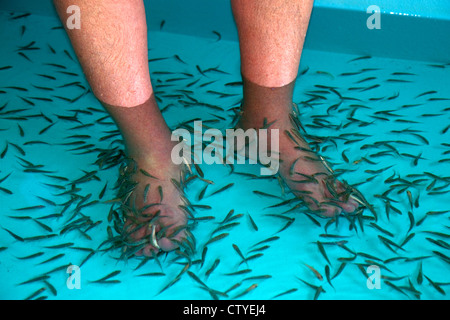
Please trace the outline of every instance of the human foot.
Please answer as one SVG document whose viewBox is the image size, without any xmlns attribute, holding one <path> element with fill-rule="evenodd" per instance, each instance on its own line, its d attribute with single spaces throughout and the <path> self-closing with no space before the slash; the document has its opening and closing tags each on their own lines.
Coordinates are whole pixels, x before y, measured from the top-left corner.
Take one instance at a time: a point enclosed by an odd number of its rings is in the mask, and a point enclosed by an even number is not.
<svg viewBox="0 0 450 320">
<path fill-rule="evenodd" d="M 352 194 L 355 190 L 345 182 L 339 181 L 330 166 L 324 158 L 313 151 L 308 144 L 300 132 L 301 126 L 295 111 L 290 114 L 290 124 L 285 123 L 281 125 L 283 132 L 280 139 L 280 155 L 281 159 L 280 170 L 280 175 L 284 181 L 289 187 L 293 194 L 302 198 L 310 209 L 321 216 L 332 217 L 341 213 L 354 213 L 359 205 Z"/>
<path fill-rule="evenodd" d="M 122 229 L 121 238 L 126 248 L 123 257 L 128 257 L 134 254 L 150 256 L 161 250 L 168 251 L 176 249 L 185 238 L 191 236 L 186 227 L 187 220 L 186 203 L 183 193 L 184 168 L 180 165 L 175 165 L 171 158 L 172 149 L 175 144 L 171 140 L 171 132 L 160 112 L 154 94 L 142 105 L 132 107 L 120 107 L 103 104 L 116 123 L 122 134 L 128 158 L 121 170 L 118 185 L 119 193 L 117 199 L 121 204 L 122 217 L 117 222 L 116 230 Z"/>
<path fill-rule="evenodd" d="M 299 197 L 303 200 L 310 210 L 320 215 L 328 217 L 332 217 L 341 213 L 351 213 L 355 212 L 359 205 L 357 201 L 351 197 L 354 189 L 344 182 L 337 180 L 332 170 L 323 157 L 316 154 L 310 147 L 297 128 L 298 120 L 295 120 L 295 115 L 291 113 L 288 120 L 284 119 L 280 119 L 275 121 L 264 121 L 267 123 L 272 123 L 268 127 L 268 141 L 271 141 L 270 136 L 270 129 L 279 129 L 279 158 L 280 164 L 278 173 L 294 195 Z M 257 124 L 244 111 L 237 126 L 244 129 L 253 128 L 259 128 L 263 127 L 263 123 Z"/>
<path fill-rule="evenodd" d="M 292 102 L 294 82 L 282 87 L 275 88 L 263 87 L 251 82 L 243 77 L 244 89 L 244 99 L 237 126 L 243 129 L 253 128 L 258 129 L 263 128 L 267 129 L 268 147 L 270 151 L 271 129 L 279 129 L 279 174 L 283 180 L 294 194 L 303 200 L 309 209 L 322 216 L 332 217 L 341 213 L 352 213 L 357 209 L 359 204 L 352 194 L 355 189 L 336 179 L 335 175 L 322 157 L 318 155 L 311 149 L 301 133 L 302 127 L 297 116 L 298 112 Z"/>
<path fill-rule="evenodd" d="M 122 235 L 127 245 L 125 256 L 138 255 L 152 256 L 160 251 L 171 251 L 176 249 L 191 235 L 187 227 L 187 213 L 185 209 L 188 205 L 183 193 L 184 170 L 182 166 L 175 165 L 170 160 L 160 163 L 143 160 L 128 159 L 126 166 L 121 169 L 119 184 L 119 196 L 122 200 L 122 212 L 124 221 Z"/>
</svg>

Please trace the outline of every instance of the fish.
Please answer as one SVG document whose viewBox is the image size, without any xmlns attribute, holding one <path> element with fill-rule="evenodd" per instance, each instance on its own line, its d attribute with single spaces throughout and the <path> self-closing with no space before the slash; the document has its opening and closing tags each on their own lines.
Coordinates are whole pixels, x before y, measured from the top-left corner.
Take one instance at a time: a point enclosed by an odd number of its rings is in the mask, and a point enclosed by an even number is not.
<svg viewBox="0 0 450 320">
<path fill-rule="evenodd" d="M 331 264 L 328 258 L 322 243 L 319 241 L 316 242 L 318 247 L 319 251 L 328 263 L 329 264 Z"/>
<path fill-rule="evenodd" d="M 116 270 L 107 275 L 102 278 L 98 279 L 99 280 L 90 281 L 88 282 L 95 283 L 111 283 L 106 281 L 111 281 L 112 280 L 107 280 L 121 273 L 121 271 L 120 270 Z M 117 281 L 119 280 L 115 280 Z M 114 282 L 116 283 L 118 282 Z"/>
<path fill-rule="evenodd" d="M 270 237 L 257 243 L 252 246 L 253 247 L 269 242 L 270 242 L 280 239 L 280 237 L 278 236 L 274 236 Z"/>
<path fill-rule="evenodd" d="M 208 287 L 202 280 L 201 281 L 199 277 L 192 272 L 188 270 L 187 272 L 189 276 L 203 287 L 205 288 L 209 288 Z"/>
<path fill-rule="evenodd" d="M 432 243 L 436 245 L 445 249 L 450 249 L 450 244 L 448 244 L 448 243 L 444 241 L 439 239 L 437 240 L 427 237 L 426 236 L 426 240 L 427 240 Z"/>
<path fill-rule="evenodd" d="M 386 247 L 395 253 L 395 251 L 390 247 L 392 246 L 398 249 L 403 250 L 405 250 L 402 247 L 396 244 L 392 241 L 380 235 L 378 235 L 378 237 Z"/>
<path fill-rule="evenodd" d="M 427 91 L 420 94 L 415 97 L 416 99 L 423 96 L 433 94 L 439 93 L 438 92 L 434 90 L 429 90 L 431 91 Z"/>
<path fill-rule="evenodd" d="M 99 194 L 99 196 L 98 196 L 100 200 L 102 199 L 105 193 L 108 183 L 107 181 Z"/>
<path fill-rule="evenodd" d="M 421 231 L 428 234 L 431 234 L 437 236 L 446 238 L 450 238 L 450 234 L 446 234 L 441 232 L 431 231 Z"/>
<path fill-rule="evenodd" d="M 25 211 L 29 210 L 42 209 L 46 207 L 43 205 L 36 205 L 34 206 L 30 206 L 18 208 L 17 208 L 13 210 L 20 211 Z"/>
<path fill-rule="evenodd" d="M 57 291 L 55 287 L 46 280 L 43 281 L 47 287 L 52 293 L 55 296 L 57 296 Z"/>
<path fill-rule="evenodd" d="M 201 260 L 201 267 L 203 267 L 205 260 L 208 248 L 205 246 L 202 251 Z"/>
<path fill-rule="evenodd" d="M 387 280 L 385 280 L 384 283 L 392 288 L 408 297 L 408 295 L 399 287 L 395 285 L 391 282 Z"/>
<path fill-rule="evenodd" d="M 11 142 L 9 142 L 9 145 L 13 146 L 22 156 L 25 156 L 26 154 L 23 148 L 22 148 L 16 144 Z"/>
<path fill-rule="evenodd" d="M 349 159 L 348 158 L 345 154 L 345 149 L 341 154 L 341 155 L 343 159 L 346 163 L 349 163 Z"/>
<path fill-rule="evenodd" d="M 230 273 L 226 273 L 223 275 L 232 276 L 237 275 L 244 274 L 252 272 L 252 270 L 250 269 L 244 269 L 242 270 Z"/>
<path fill-rule="evenodd" d="M 10 20 L 16 20 L 25 18 L 31 15 L 31 13 L 23 13 L 25 14 L 21 14 L 16 16 L 11 17 Z"/>
<path fill-rule="evenodd" d="M 227 214 L 225 217 L 219 224 L 223 224 L 230 221 L 231 217 L 232 218 L 234 214 L 234 209 L 231 209 Z"/>
<path fill-rule="evenodd" d="M 433 287 L 435 289 L 440 293 L 443 295 L 446 295 L 445 291 L 436 283 L 430 279 L 430 278 L 425 275 L 424 276 Z"/>
<path fill-rule="evenodd" d="M 160 196 L 160 203 L 162 203 L 163 199 L 163 191 L 161 186 L 158 186 L 158 192 Z"/>
<path fill-rule="evenodd" d="M 346 262 L 342 262 L 338 269 L 331 279 L 334 279 L 335 278 L 343 271 L 347 264 Z M 356 255 L 355 256 L 356 258 Z"/>
<path fill-rule="evenodd" d="M 372 255 L 362 252 L 357 252 L 357 255 L 360 256 L 371 259 L 379 261 L 383 261 L 383 260 Z"/>
<path fill-rule="evenodd" d="M 273 277 L 270 275 L 261 275 L 259 276 L 252 276 L 244 278 L 242 281 L 256 280 L 260 280 L 269 279 Z"/>
<path fill-rule="evenodd" d="M 233 222 L 235 223 L 230 223 L 222 225 L 216 228 L 212 233 L 213 234 L 217 233 L 216 232 L 231 228 L 236 227 L 234 226 L 240 225 L 240 222 Z"/>
<path fill-rule="evenodd" d="M 239 282 L 235 284 L 228 289 L 224 292 L 226 294 L 231 291 L 239 287 L 240 285 L 241 287 L 242 282 Z"/>
<path fill-rule="evenodd" d="M 214 238 L 209 239 L 205 245 L 206 247 L 209 243 L 210 244 L 214 242 L 222 239 L 228 236 L 230 234 L 228 233 L 223 233 L 218 235 L 213 237 Z"/>
<path fill-rule="evenodd" d="M 82 261 L 79 265 L 80 269 L 81 267 L 81 266 L 85 264 L 95 253 L 94 249 L 93 251 L 92 249 L 89 253 Z"/>
<path fill-rule="evenodd" d="M 327 281 L 330 285 L 330 286 L 334 288 L 332 284 L 331 283 L 330 273 L 330 269 L 329 265 L 325 265 L 325 273 Z"/>
<path fill-rule="evenodd" d="M 48 47 L 50 51 L 54 54 L 56 54 L 56 52 L 53 47 L 49 44 L 47 44 Z"/>
<path fill-rule="evenodd" d="M 241 81 L 235 81 L 233 82 L 229 82 L 225 84 L 225 86 L 230 87 L 241 87 L 243 86 L 243 82 Z"/>
<path fill-rule="evenodd" d="M 282 296 L 288 294 L 298 291 L 298 289 L 296 288 L 291 288 L 293 289 L 289 289 L 276 295 L 271 298 L 272 299 L 274 299 Z"/>
<path fill-rule="evenodd" d="M 18 52 L 18 56 L 19 55 L 30 62 L 32 62 L 32 61 L 26 54 L 22 52 Z"/>
<path fill-rule="evenodd" d="M 245 261 L 245 258 L 238 246 L 236 244 L 232 244 L 233 249 L 236 251 L 243 261 L 244 259 Z"/>
<path fill-rule="evenodd" d="M 252 284 L 252 285 L 242 292 L 232 298 L 235 299 L 236 299 L 241 297 L 253 290 L 257 288 L 258 286 L 258 284 Z"/>
<path fill-rule="evenodd" d="M 427 66 L 435 68 L 439 68 L 444 69 L 446 68 L 446 65 L 442 64 L 427 64 Z"/>
<path fill-rule="evenodd" d="M 3 88 L 18 90 L 19 91 L 27 92 L 28 90 L 27 88 L 16 86 L 7 86 Z"/>
<path fill-rule="evenodd" d="M 48 239 L 54 237 L 58 236 L 56 235 L 58 234 L 45 234 L 47 235 L 42 235 L 30 237 L 23 238 L 24 241 L 35 241 L 39 240 Z"/>
<path fill-rule="evenodd" d="M 379 87 L 381 86 L 378 84 L 374 84 L 374 85 L 367 87 L 364 88 L 359 91 L 363 92 L 367 91 L 378 88 Z"/>
<path fill-rule="evenodd" d="M 314 300 L 317 300 L 320 294 L 320 293 L 325 292 L 325 291 L 322 286 L 316 286 L 305 281 L 297 277 L 298 281 L 299 280 L 308 286 L 314 289 L 315 289 Z"/>
<path fill-rule="evenodd" d="M 53 232 L 52 228 L 51 228 L 47 225 L 37 220 L 33 220 L 33 221 L 44 229 L 49 232 Z"/>
<path fill-rule="evenodd" d="M 267 193 L 257 190 L 256 190 L 251 191 L 255 194 L 267 197 L 278 199 L 280 199 L 280 197 L 272 194 Z"/>
<path fill-rule="evenodd" d="M 5 193 L 12 195 L 14 193 L 12 191 L 6 188 L 2 187 L 0 187 L 0 190 Z"/>
<path fill-rule="evenodd" d="M 201 201 L 203 198 L 205 194 L 206 190 L 208 186 L 208 184 L 206 184 L 199 194 L 198 196 L 198 200 Z"/>
<path fill-rule="evenodd" d="M 179 55 L 176 54 L 172 57 L 176 58 L 174 59 L 184 64 L 186 64 L 186 62 L 182 60 L 179 56 Z M 185 75 L 187 75 L 186 73 Z M 190 76 L 192 76 L 191 74 Z"/>
<path fill-rule="evenodd" d="M 137 275 L 135 276 L 144 277 L 154 277 L 165 276 L 166 274 L 162 272 L 152 272 L 150 273 L 146 273 Z M 188 273 L 190 272 L 189 270 Z"/>
<path fill-rule="evenodd" d="M 352 59 L 346 62 L 348 63 L 360 60 L 365 60 L 373 58 L 369 55 L 364 55 L 366 56 L 360 56 Z"/>
<path fill-rule="evenodd" d="M 420 261 L 419 266 L 418 274 L 417 275 L 416 280 L 419 285 L 421 285 L 423 281 L 423 276 L 422 261 Z"/>
<path fill-rule="evenodd" d="M 305 213 L 303 214 L 308 217 L 316 226 L 321 227 L 321 225 L 319 221 L 313 217 L 312 216 L 312 215 Z"/>
<path fill-rule="evenodd" d="M 220 259 L 215 259 L 215 260 L 212 265 L 206 272 L 205 274 L 207 277 L 216 269 L 220 262 Z"/>
<path fill-rule="evenodd" d="M 309 71 L 309 67 L 308 66 L 305 68 L 301 71 L 300 70 L 299 76 L 303 76 L 304 75 Z"/>
<path fill-rule="evenodd" d="M 190 87 L 194 85 L 201 80 L 199 79 L 198 79 L 194 80 L 194 81 L 189 83 L 189 84 L 186 85 L 186 87 Z"/>
<path fill-rule="evenodd" d="M 405 83 L 410 83 L 414 81 L 403 79 L 391 79 L 393 78 L 385 80 L 387 82 Z"/>
<path fill-rule="evenodd" d="M 69 247 L 71 247 L 75 244 L 72 242 L 67 242 L 69 243 L 65 243 L 57 245 L 47 246 L 43 248 L 50 249 L 59 249 Z"/>
<path fill-rule="evenodd" d="M 211 32 L 213 33 L 218 37 L 217 41 L 220 41 L 222 37 L 220 33 L 214 30 Z"/>
<path fill-rule="evenodd" d="M 40 294 L 47 289 L 44 287 L 42 287 L 26 298 L 23 300 L 30 300 L 34 298 Z"/>
<path fill-rule="evenodd" d="M 35 74 L 37 75 L 44 78 L 52 80 L 56 80 L 57 79 L 53 76 L 48 75 L 44 74 Z"/>
<path fill-rule="evenodd" d="M 441 252 L 433 250 L 432 252 L 439 257 L 445 262 L 449 264 L 450 264 L 450 257 L 447 256 Z"/>
<path fill-rule="evenodd" d="M 33 278 L 20 283 L 17 285 L 21 285 L 28 284 L 34 282 L 45 280 L 49 279 L 51 277 L 46 274 L 39 276 Z"/>
<path fill-rule="evenodd" d="M 293 222 L 294 224 L 295 218 L 290 218 L 282 228 L 275 233 L 277 233 L 281 232 L 288 228 Z"/>
<path fill-rule="evenodd" d="M 23 242 L 24 240 L 25 239 L 17 235 L 11 231 L 7 229 L 2 227 L 2 229 L 9 233 L 13 238 L 19 241 Z"/>
<path fill-rule="evenodd" d="M 258 228 L 255 222 L 251 216 L 252 215 L 248 214 L 249 220 L 252 226 L 255 231 L 258 231 Z"/>
<path fill-rule="evenodd" d="M 394 72 L 390 74 L 392 75 L 407 76 L 415 76 L 418 74 L 407 72 Z"/>
<path fill-rule="evenodd" d="M 196 68 L 199 72 L 201 74 L 204 76 L 206 76 L 203 71 L 198 64 L 197 66 L 196 64 Z"/>
<path fill-rule="evenodd" d="M 303 264 L 308 267 L 314 274 L 317 278 L 318 280 L 322 281 L 323 279 L 323 277 L 316 269 L 309 265 L 305 263 Z"/>
<path fill-rule="evenodd" d="M 263 256 L 263 253 L 258 253 L 253 255 L 252 255 L 245 258 L 245 260 L 241 261 L 239 264 L 239 265 L 245 262 L 249 262 L 247 261 L 252 260 Z"/>
<path fill-rule="evenodd" d="M 56 123 L 51 123 L 51 124 L 45 127 L 41 130 L 40 129 L 39 135 L 41 135 L 47 131 L 54 125 L 57 123 L 55 122 Z"/>
<path fill-rule="evenodd" d="M 391 237 L 394 237 L 394 234 L 379 226 L 375 223 L 373 222 L 372 221 L 369 225 L 373 227 L 387 235 Z"/>
<path fill-rule="evenodd" d="M 38 257 L 43 255 L 45 253 L 43 252 L 38 252 L 27 256 L 21 257 L 16 257 L 17 259 L 22 260 L 26 260 Z"/>
<path fill-rule="evenodd" d="M 39 263 L 39 265 L 47 263 L 61 258 L 65 256 L 65 254 L 63 253 L 59 254 L 58 254 L 46 260 Z"/>
<path fill-rule="evenodd" d="M 408 216 L 410 221 L 410 225 L 408 230 L 407 232 L 409 233 L 411 231 L 415 224 L 415 220 L 414 215 L 411 211 L 408 211 Z M 411 207 L 412 209 L 412 202 L 410 199 Z"/>
<path fill-rule="evenodd" d="M 0 157 L 2 160 L 5 156 L 8 150 L 9 143 L 7 141 L 5 147 L 0 155 Z"/>
</svg>

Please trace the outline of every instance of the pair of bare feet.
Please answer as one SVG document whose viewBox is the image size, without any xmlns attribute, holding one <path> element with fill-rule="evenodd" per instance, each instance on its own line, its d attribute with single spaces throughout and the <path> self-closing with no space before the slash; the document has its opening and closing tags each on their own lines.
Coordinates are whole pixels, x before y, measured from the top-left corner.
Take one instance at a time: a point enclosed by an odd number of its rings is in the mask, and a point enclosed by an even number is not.
<svg viewBox="0 0 450 320">
<path fill-rule="evenodd" d="M 186 166 L 173 164 L 170 152 L 154 152 L 154 150 L 140 150 L 139 155 L 134 158 L 121 174 L 120 196 L 123 200 L 123 209 L 125 221 L 123 228 L 123 237 L 132 245 L 126 250 L 132 250 L 133 254 L 151 256 L 160 251 L 170 251 L 176 249 L 192 236 L 187 227 L 189 213 L 187 209 L 188 204 L 183 194 L 183 182 Z M 291 88 L 279 91 L 247 85 L 244 89 L 244 99 L 242 111 L 237 126 L 243 129 L 261 128 L 264 122 L 272 123 L 268 129 L 278 129 L 280 134 L 279 139 L 279 150 L 280 164 L 278 173 L 293 194 L 301 198 L 310 210 L 322 216 L 331 217 L 344 213 L 354 213 L 360 204 L 351 197 L 352 188 L 336 179 L 323 159 L 312 151 L 296 126 L 299 122 L 292 110 Z M 165 141 L 168 146 L 175 146 L 168 136 Z M 282 101 L 283 106 L 274 110 L 274 105 Z M 246 94 L 251 97 L 246 99 Z"/>
</svg>

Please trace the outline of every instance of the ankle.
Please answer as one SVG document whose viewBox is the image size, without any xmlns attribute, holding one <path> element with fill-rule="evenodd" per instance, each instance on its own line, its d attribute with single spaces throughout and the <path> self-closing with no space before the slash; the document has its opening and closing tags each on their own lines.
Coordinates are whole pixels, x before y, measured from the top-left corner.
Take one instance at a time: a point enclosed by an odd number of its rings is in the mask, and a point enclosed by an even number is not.
<svg viewBox="0 0 450 320">
<path fill-rule="evenodd" d="M 270 123 L 272 128 L 287 128 L 290 122 L 289 117 L 292 111 L 293 90 L 295 83 L 295 81 L 281 87 L 263 87 L 250 81 L 243 77 L 243 91 L 244 97 L 240 114 L 239 126 L 244 129 L 253 128 L 257 129 L 267 127 Z"/>
</svg>

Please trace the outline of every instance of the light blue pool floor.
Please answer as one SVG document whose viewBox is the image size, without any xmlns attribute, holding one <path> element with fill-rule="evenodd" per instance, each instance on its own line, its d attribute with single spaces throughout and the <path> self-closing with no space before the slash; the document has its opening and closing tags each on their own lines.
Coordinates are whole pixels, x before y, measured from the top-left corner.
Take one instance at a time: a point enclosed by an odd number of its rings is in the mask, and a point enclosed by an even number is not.
<svg viewBox="0 0 450 320">
<path fill-rule="evenodd" d="M 116 197 L 113 188 L 118 175 L 118 165 L 98 167 L 97 156 L 104 151 L 123 148 L 115 126 L 91 93 L 64 32 L 55 19 L 31 16 L 11 21 L 9 13 L 1 13 L 0 114 L 0 188 L 1 205 L 0 226 L 0 299 L 199 299 L 314 299 L 339 299 L 447 299 L 449 290 L 450 134 L 450 65 L 371 57 L 304 50 L 294 98 L 301 111 L 300 118 L 308 134 L 321 139 L 321 152 L 346 181 L 356 186 L 373 206 L 375 214 L 366 209 L 359 220 L 339 218 L 336 223 L 315 216 L 302 207 L 291 210 L 295 204 L 275 205 L 293 197 L 282 192 L 277 180 L 252 178 L 238 173 L 259 174 L 257 165 L 235 165 L 233 173 L 224 165 L 200 165 L 206 178 L 213 181 L 200 202 L 198 197 L 206 182 L 197 179 L 188 185 L 187 196 L 193 204 L 200 204 L 194 214 L 198 219 L 194 231 L 197 251 L 191 259 L 195 262 L 172 285 L 164 290 L 182 271 L 186 262 L 174 253 L 159 255 L 159 262 L 134 258 L 125 262 L 116 260 L 120 252 L 101 253 L 95 250 L 107 238 L 108 216 L 111 205 L 105 202 Z M 214 121 L 203 123 L 222 130 L 228 128 L 242 96 L 240 87 L 225 84 L 240 81 L 238 43 L 218 40 L 214 33 L 207 39 L 151 31 L 149 35 L 149 56 L 153 82 L 164 116 L 173 130 L 182 122 L 197 118 Z M 68 289 L 66 267 L 71 264 L 80 265 L 80 289 Z M 234 209 L 235 225 L 212 234 L 230 211 Z M 380 287 L 369 289 L 368 276 L 376 284 L 376 273 L 366 272 L 369 265 L 379 266 Z M 183 106 L 178 100 L 195 101 L 220 107 L 222 111 L 202 106 Z M 229 233 L 226 237 L 208 244 L 202 261 L 205 244 L 220 233 Z M 92 283 L 116 271 L 121 271 L 110 278 L 111 283 Z M 230 183 L 235 184 L 224 192 L 211 194 Z M 81 218 L 91 221 L 91 226 L 73 222 Z M 244 262 L 232 245 L 236 245 L 248 260 Z M 264 192 L 275 197 L 260 195 L 254 191 Z M 70 194 L 73 183 L 78 190 Z"/>
</svg>

